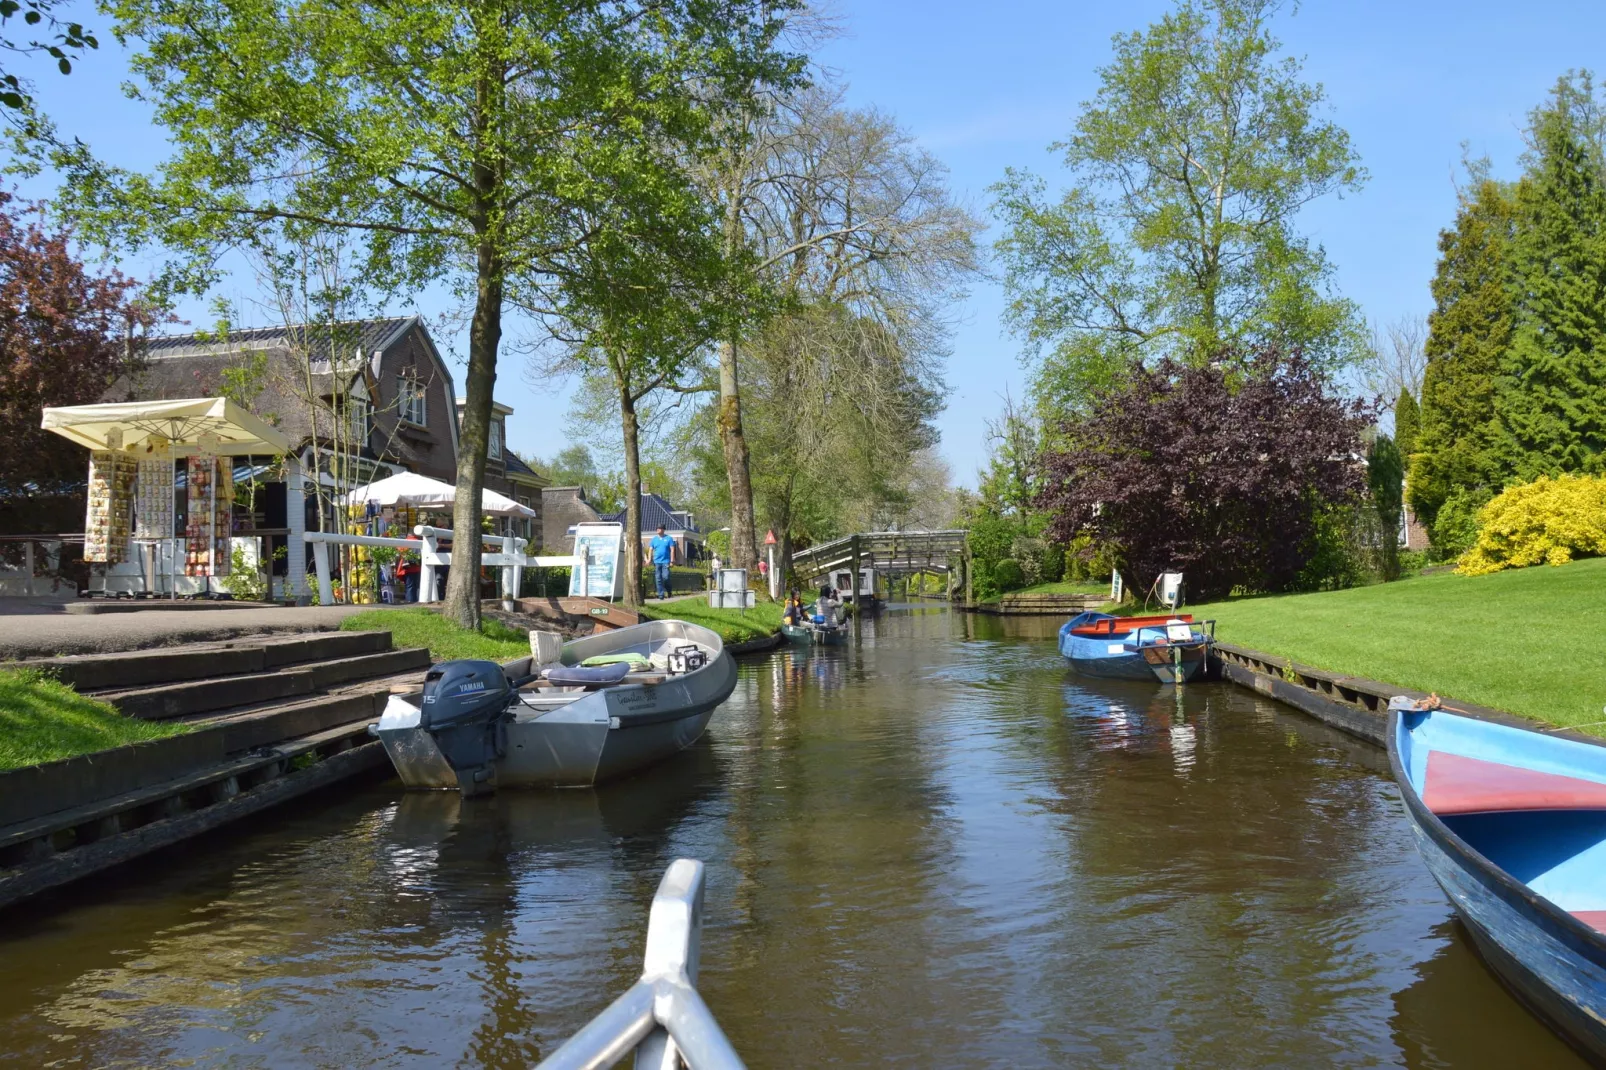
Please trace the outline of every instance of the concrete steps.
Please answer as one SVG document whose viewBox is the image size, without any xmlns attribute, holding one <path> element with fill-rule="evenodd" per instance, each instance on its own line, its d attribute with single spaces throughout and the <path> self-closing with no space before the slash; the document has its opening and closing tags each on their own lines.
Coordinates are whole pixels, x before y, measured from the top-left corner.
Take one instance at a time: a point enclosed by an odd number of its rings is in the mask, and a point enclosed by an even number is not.
<svg viewBox="0 0 1606 1070">
<path fill-rule="evenodd" d="M 93 693 L 115 705 L 123 714 L 144 719 L 170 719 L 307 695 L 354 681 L 417 669 L 420 673 L 431 663 L 427 649 L 404 649 L 361 654 L 267 672 L 193 679 L 141 688 Z"/>
<path fill-rule="evenodd" d="M 128 717 L 181 720 L 195 725 L 189 733 L 0 774 L 0 908 L 350 776 L 388 766 L 382 747 L 366 735 L 392 693 L 416 691 L 431 660 L 427 649 L 393 649 L 389 632 L 353 632 L 263 637 L 131 653 L 61 657 L 9 663 L 50 671 L 82 692 L 107 700 Z"/>
</svg>

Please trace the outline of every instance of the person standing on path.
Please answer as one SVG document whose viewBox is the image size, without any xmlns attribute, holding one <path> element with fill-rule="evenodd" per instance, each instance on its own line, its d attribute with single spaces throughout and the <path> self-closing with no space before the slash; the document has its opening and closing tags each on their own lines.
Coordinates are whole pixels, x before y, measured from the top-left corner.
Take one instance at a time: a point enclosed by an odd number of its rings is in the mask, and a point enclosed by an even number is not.
<svg viewBox="0 0 1606 1070">
<path fill-rule="evenodd" d="M 665 527 L 661 525 L 656 529 L 656 535 L 650 542 L 658 598 L 662 600 L 669 598 L 670 582 L 670 570 L 673 558 L 674 540 L 667 536 Z"/>
</svg>

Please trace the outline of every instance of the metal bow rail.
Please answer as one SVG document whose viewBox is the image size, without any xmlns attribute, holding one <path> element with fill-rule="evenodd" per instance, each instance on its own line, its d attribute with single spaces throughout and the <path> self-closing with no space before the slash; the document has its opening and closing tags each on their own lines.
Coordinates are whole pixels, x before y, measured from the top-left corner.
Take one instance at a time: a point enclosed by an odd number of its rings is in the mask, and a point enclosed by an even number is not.
<svg viewBox="0 0 1606 1070">
<path fill-rule="evenodd" d="M 538 1066 L 537 1070 L 598 1070 L 616 1065 L 634 1050 L 640 1070 L 675 1070 L 683 1064 L 691 1070 L 746 1070 L 695 987 L 701 938 L 704 883 L 704 863 L 690 859 L 678 859 L 667 869 L 651 904 L 642 978 Z"/>
</svg>

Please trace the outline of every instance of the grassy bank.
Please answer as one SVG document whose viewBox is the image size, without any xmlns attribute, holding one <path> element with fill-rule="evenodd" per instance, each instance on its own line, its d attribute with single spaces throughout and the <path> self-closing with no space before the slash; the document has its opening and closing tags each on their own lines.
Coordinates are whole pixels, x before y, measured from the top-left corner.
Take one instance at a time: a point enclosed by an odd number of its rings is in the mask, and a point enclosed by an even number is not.
<svg viewBox="0 0 1606 1070">
<path fill-rule="evenodd" d="M 529 655 L 530 650 L 528 637 L 492 619 L 482 619 L 479 635 L 466 630 L 446 620 L 429 608 L 377 609 L 354 614 L 341 623 L 344 631 L 391 631 L 394 645 L 399 648 L 427 647 L 436 660 L 477 659 L 505 661 Z"/>
<path fill-rule="evenodd" d="M 1108 581 L 1084 581 L 1064 581 L 1037 584 L 1006 593 L 1010 595 L 1053 594 L 1100 595 L 1107 596 L 1111 587 Z"/>
<path fill-rule="evenodd" d="M 189 729 L 183 724 L 145 721 L 120 715 L 111 705 L 82 695 L 56 679 L 31 670 L 0 671 L 0 771 L 62 759 L 142 741 L 178 735 Z"/>
<path fill-rule="evenodd" d="M 1541 566 L 1478 577 L 1438 574 L 1343 591 L 1246 599 L 1188 607 L 1197 619 L 1215 618 L 1220 639 L 1288 657 L 1300 663 L 1442 694 L 1563 725 L 1592 724 L 1606 719 L 1606 558 L 1553 567 Z"/>
<path fill-rule="evenodd" d="M 669 603 L 640 607 L 641 619 L 677 619 L 704 626 L 718 633 L 726 643 L 738 643 L 771 636 L 779 630 L 782 606 L 777 603 L 759 603 L 755 608 L 744 612 L 732 609 L 715 609 L 698 599 L 685 599 Z"/>
</svg>

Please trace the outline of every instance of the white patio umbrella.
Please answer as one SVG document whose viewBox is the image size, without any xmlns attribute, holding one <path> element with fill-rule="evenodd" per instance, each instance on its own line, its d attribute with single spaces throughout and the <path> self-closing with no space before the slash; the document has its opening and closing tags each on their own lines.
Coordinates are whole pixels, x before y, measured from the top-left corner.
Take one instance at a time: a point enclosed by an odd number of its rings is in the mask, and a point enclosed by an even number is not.
<svg viewBox="0 0 1606 1070">
<path fill-rule="evenodd" d="M 289 453 L 295 445 L 283 433 L 226 398 L 196 398 L 44 408 L 41 426 L 92 450 L 125 450 L 136 453 L 142 448 L 161 448 L 178 455 L 201 453 L 224 456 Z"/>
<path fill-rule="evenodd" d="M 449 508 L 455 501 L 456 487 L 417 473 L 403 472 L 354 489 L 343 497 L 344 505 L 359 505 L 372 501 L 382 506 L 407 505 L 422 508 Z M 536 517 L 535 511 L 487 488 L 482 491 L 482 512 L 491 516 Z"/>
</svg>

